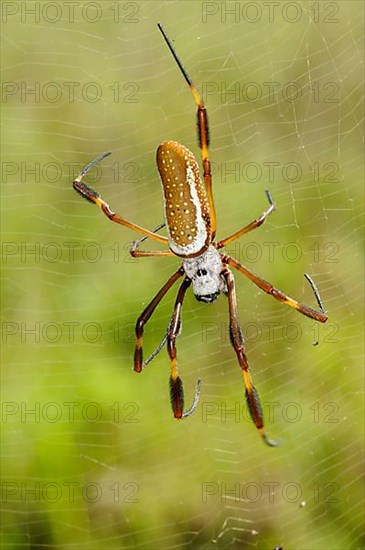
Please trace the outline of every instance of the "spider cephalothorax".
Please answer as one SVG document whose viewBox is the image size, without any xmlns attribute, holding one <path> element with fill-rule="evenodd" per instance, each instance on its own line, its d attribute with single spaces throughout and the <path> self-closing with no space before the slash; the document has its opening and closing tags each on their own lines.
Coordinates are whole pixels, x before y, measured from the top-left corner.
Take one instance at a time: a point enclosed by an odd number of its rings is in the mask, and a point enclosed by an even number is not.
<svg viewBox="0 0 365 550">
<path fill-rule="evenodd" d="M 222 276 L 223 266 L 221 256 L 214 246 L 210 245 L 206 251 L 199 256 L 192 258 L 188 258 L 183 261 L 184 270 L 188 278 L 191 280 L 194 294 L 197 300 L 205 302 L 212 302 L 218 297 L 221 292 L 225 292 L 227 288 L 223 275 Z"/>
</svg>

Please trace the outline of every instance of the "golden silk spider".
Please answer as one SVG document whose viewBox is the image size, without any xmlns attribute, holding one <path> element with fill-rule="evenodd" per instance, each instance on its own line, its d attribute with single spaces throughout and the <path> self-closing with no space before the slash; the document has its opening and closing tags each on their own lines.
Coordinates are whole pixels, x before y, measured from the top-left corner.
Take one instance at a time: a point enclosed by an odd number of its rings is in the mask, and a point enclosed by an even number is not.
<svg viewBox="0 0 365 550">
<path fill-rule="evenodd" d="M 190 416 L 196 408 L 199 400 L 201 380 L 197 381 L 194 400 L 191 408 L 184 412 L 184 394 L 182 381 L 178 373 L 176 346 L 176 339 L 180 331 L 182 306 L 187 289 L 191 286 L 198 301 L 213 302 L 222 291 L 228 298 L 230 339 L 243 375 L 247 405 L 254 424 L 267 444 L 274 447 L 276 443 L 268 438 L 263 423 L 263 416 L 258 394 L 251 379 L 243 335 L 239 322 L 234 278 L 230 267 L 240 272 L 266 293 L 310 318 L 323 323 L 328 319 L 317 289 L 309 275 L 304 274 L 310 284 L 319 307 L 319 312 L 291 298 L 252 272 L 233 258 L 219 251 L 228 244 L 263 224 L 266 219 L 276 208 L 270 194 L 266 191 L 269 206 L 258 218 L 224 239 L 215 242 L 216 218 L 212 188 L 211 166 L 209 156 L 209 128 L 206 108 L 194 84 L 184 68 L 162 26 L 157 24 L 167 45 L 191 91 L 197 106 L 198 136 L 203 168 L 203 185 L 200 176 L 198 164 L 192 152 L 176 141 L 165 141 L 157 148 L 157 165 L 161 181 L 164 198 L 164 213 L 165 223 L 151 231 L 132 223 L 113 211 L 98 193 L 82 182 L 83 177 L 98 163 L 111 153 L 104 153 L 84 167 L 73 183 L 74 189 L 86 199 L 99 206 L 104 214 L 112 221 L 141 233 L 144 237 L 132 245 L 130 252 L 133 257 L 160 256 L 176 256 L 182 259 L 182 264 L 161 288 L 139 317 L 136 324 L 136 343 L 134 359 L 134 370 L 139 373 L 157 354 L 166 341 L 171 370 L 170 379 L 170 396 L 174 417 L 180 419 Z M 158 305 L 175 282 L 181 278 L 183 279 L 177 294 L 173 312 L 166 334 L 161 344 L 147 360 L 143 361 L 142 345 L 144 328 Z M 169 245 L 168 251 L 154 251 L 140 250 L 139 245 L 147 238 Z M 156 234 L 165 224 L 167 229 L 167 237 Z"/>
</svg>

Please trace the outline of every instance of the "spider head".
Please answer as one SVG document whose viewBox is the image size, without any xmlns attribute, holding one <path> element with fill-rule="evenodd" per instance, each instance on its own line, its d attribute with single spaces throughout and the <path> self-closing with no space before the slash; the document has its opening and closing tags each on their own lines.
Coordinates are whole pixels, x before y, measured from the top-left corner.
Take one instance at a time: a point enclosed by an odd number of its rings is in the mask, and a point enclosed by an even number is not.
<svg viewBox="0 0 365 550">
<path fill-rule="evenodd" d="M 209 248 L 198 257 L 185 259 L 183 265 L 187 277 L 191 280 L 194 294 L 198 301 L 202 301 L 208 303 L 212 302 L 218 297 L 221 292 L 226 290 L 226 286 L 224 280 L 221 275 L 222 269 L 222 262 L 219 254 L 213 246 L 209 246 Z"/>
</svg>

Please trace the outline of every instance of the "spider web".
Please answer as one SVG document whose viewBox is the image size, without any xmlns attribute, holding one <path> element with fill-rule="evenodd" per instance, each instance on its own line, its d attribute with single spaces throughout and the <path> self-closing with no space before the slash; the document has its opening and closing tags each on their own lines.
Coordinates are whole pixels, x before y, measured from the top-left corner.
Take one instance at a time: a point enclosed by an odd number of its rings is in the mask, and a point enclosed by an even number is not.
<svg viewBox="0 0 365 550">
<path fill-rule="evenodd" d="M 79 3 L 71 14 L 69 3 L 5 3 L 3 22 L 3 144 L 2 287 L 3 369 L 2 548 L 250 548 L 353 549 L 362 547 L 363 354 L 362 341 L 363 299 L 362 197 L 363 166 L 363 4 L 359 2 L 217 3 L 147 2 Z M 199 304 L 189 292 L 184 303 L 178 358 L 188 408 L 193 397 L 196 378 L 203 378 L 202 394 L 196 414 L 181 423 L 171 417 L 168 390 L 168 359 L 164 349 L 138 377 L 132 370 L 135 319 L 178 265 L 177 259 L 130 259 L 128 249 L 136 235 L 107 222 L 97 210 L 74 194 L 70 183 L 82 166 L 104 151 L 113 152 L 86 180 L 130 220 L 152 229 L 162 221 L 161 193 L 154 158 L 158 142 L 174 138 L 199 154 L 194 127 L 194 102 L 155 25 L 161 21 L 208 106 L 219 239 L 257 217 L 267 206 L 264 190 L 269 189 L 277 208 L 262 227 L 227 248 L 228 253 L 290 295 L 315 308 L 315 300 L 302 273 L 309 273 L 317 284 L 329 316 L 328 324 L 320 326 L 266 296 L 240 274 L 235 275 L 239 309 L 253 379 L 260 393 L 268 434 L 282 443 L 276 450 L 264 446 L 246 411 L 242 378 L 229 340 L 227 301 L 223 296 L 212 305 Z M 145 350 L 151 353 L 165 333 L 171 314 L 177 287 L 163 300 L 146 328 Z"/>
</svg>

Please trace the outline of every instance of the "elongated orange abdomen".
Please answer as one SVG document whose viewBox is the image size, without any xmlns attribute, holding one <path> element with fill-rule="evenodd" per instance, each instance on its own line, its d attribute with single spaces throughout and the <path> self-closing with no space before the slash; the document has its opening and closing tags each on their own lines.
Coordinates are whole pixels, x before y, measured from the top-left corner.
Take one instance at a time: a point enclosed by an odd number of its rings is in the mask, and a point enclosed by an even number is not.
<svg viewBox="0 0 365 550">
<path fill-rule="evenodd" d="M 198 164 L 192 152 L 182 145 L 174 141 L 165 141 L 157 148 L 157 164 L 161 180 L 164 196 L 164 206 L 165 222 L 168 230 L 169 248 L 177 255 L 183 257 L 192 257 L 200 254 L 206 250 L 211 241 L 211 221 L 208 202 L 205 189 L 202 184 L 200 177 Z"/>
</svg>

